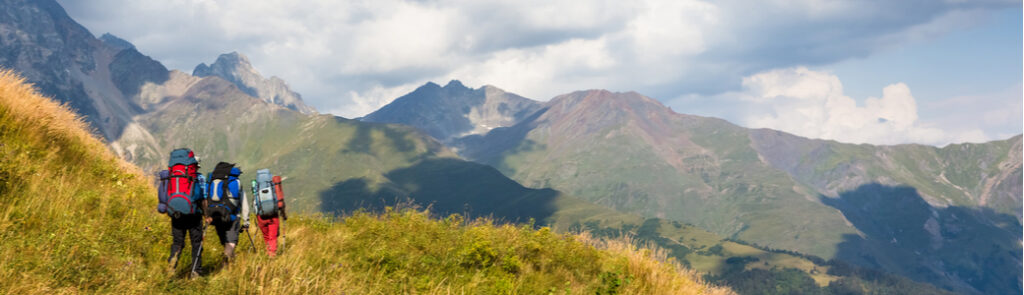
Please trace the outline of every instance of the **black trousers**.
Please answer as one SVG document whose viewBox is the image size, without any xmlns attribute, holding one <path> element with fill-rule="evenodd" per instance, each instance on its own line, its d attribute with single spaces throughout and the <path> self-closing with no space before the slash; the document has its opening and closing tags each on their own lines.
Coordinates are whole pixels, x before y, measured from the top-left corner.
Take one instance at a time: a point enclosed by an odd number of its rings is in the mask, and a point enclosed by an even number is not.
<svg viewBox="0 0 1024 295">
<path fill-rule="evenodd" d="M 172 228 L 171 232 L 173 240 L 170 250 L 170 256 L 167 263 L 174 263 L 173 267 L 177 267 L 177 261 L 184 247 L 186 233 L 190 236 L 192 252 L 190 263 L 200 261 L 199 257 L 201 257 L 200 247 L 203 241 L 202 225 L 203 223 L 201 214 L 183 216 L 177 219 L 172 218 L 171 224 Z M 198 269 L 193 264 L 191 269 Z"/>
</svg>

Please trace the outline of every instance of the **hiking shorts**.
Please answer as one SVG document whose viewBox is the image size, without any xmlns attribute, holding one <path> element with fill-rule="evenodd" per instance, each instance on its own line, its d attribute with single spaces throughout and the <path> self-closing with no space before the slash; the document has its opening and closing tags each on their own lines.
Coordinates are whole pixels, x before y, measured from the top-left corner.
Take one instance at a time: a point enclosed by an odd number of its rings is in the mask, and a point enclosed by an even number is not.
<svg viewBox="0 0 1024 295">
<path fill-rule="evenodd" d="M 215 219 L 215 220 L 212 224 L 214 225 L 219 239 L 222 245 L 229 243 L 236 244 L 237 246 L 239 234 L 240 228 L 240 223 L 238 219 L 234 221 L 230 222 L 226 222 L 220 221 Z"/>
</svg>

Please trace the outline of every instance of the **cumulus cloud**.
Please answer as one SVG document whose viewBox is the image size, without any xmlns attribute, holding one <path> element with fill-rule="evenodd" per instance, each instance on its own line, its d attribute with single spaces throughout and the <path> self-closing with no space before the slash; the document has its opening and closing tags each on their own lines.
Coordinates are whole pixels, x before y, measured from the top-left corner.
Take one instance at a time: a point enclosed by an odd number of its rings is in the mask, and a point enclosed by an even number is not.
<svg viewBox="0 0 1024 295">
<path fill-rule="evenodd" d="M 895 83 L 884 87 L 880 97 L 867 97 L 861 102 L 844 94 L 840 78 L 831 73 L 811 70 L 803 67 L 767 71 L 746 77 L 742 81 L 743 90 L 720 95 L 716 99 L 733 101 L 735 105 L 744 105 L 746 116 L 738 119 L 741 124 L 754 128 L 768 128 L 785 131 L 806 137 L 836 140 L 840 142 L 882 144 L 921 143 L 939 145 L 956 142 L 979 142 L 992 139 L 980 129 L 962 126 L 955 128 L 940 128 L 921 121 L 918 114 L 918 104 L 909 87 L 903 83 Z"/>
<path fill-rule="evenodd" d="M 741 77 L 771 69 L 825 64 L 853 57 L 861 57 L 888 46 L 944 33 L 970 24 L 962 19 L 978 19 L 990 8 L 1021 5 L 1011 1 L 844 1 L 822 0 L 782 1 L 707 1 L 693 0 L 589 1 L 476 1 L 462 0 L 410 1 L 396 0 L 365 1 L 201 0 L 144 1 L 116 0 L 76 1 L 59 0 L 71 15 L 95 33 L 110 32 L 134 43 L 140 50 L 174 68 L 189 71 L 199 62 L 210 62 L 219 54 L 236 50 L 247 55 L 261 73 L 282 77 L 317 109 L 348 117 L 360 117 L 424 82 L 460 79 L 471 85 L 491 84 L 540 100 L 578 89 L 600 88 L 638 91 L 653 97 L 675 97 L 695 93 L 706 95 L 739 89 Z"/>
<path fill-rule="evenodd" d="M 935 117 L 933 126 L 946 130 L 955 130 L 970 126 L 984 130 L 989 139 L 1004 139 L 1020 134 L 1024 122 L 1024 84 L 1018 83 L 1007 88 L 977 95 L 959 96 L 931 102 L 922 103 L 921 108 L 922 117 L 931 116 Z"/>
</svg>

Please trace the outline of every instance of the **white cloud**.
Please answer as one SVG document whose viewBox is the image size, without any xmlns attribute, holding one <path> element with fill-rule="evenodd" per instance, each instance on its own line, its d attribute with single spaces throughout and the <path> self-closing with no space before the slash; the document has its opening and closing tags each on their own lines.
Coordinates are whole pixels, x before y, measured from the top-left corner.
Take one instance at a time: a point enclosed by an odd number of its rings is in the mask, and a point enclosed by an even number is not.
<svg viewBox="0 0 1024 295">
<path fill-rule="evenodd" d="M 856 5 L 834 0 L 770 1 L 643 0 L 639 1 L 481 1 L 459 0 L 418 1 L 390 0 L 369 1 L 199 0 L 150 1 L 110 0 L 80 1 L 60 0 L 71 16 L 96 33 L 110 32 L 134 43 L 142 52 L 174 68 L 190 71 L 199 62 L 211 62 L 220 54 L 236 50 L 246 54 L 262 74 L 282 77 L 312 105 L 323 111 L 349 117 L 361 116 L 397 97 L 397 93 L 429 81 L 465 80 L 470 85 L 493 84 L 541 101 L 572 90 L 595 88 L 638 91 L 653 97 L 675 97 L 695 93 L 710 94 L 737 89 L 740 78 L 754 72 L 800 65 L 818 65 L 868 54 L 875 50 L 964 27 L 968 20 L 981 18 L 984 8 L 1019 5 L 1015 3 L 909 1 L 864 1 Z"/>
<path fill-rule="evenodd" d="M 831 139 L 843 142 L 881 144 L 921 143 L 939 145 L 955 142 L 978 142 L 992 139 L 979 129 L 970 127 L 951 128 L 947 129 L 928 126 L 919 121 L 917 103 L 908 86 L 902 83 L 890 84 L 882 89 L 882 96 L 865 98 L 861 105 L 856 99 L 844 95 L 840 78 L 830 73 L 811 70 L 803 67 L 798 67 L 761 72 L 743 79 L 743 91 L 720 95 L 718 99 L 745 101 L 746 117 L 740 119 L 742 125 L 754 128 L 768 128 L 780 130 L 811 138 Z"/>
<path fill-rule="evenodd" d="M 632 44 L 632 48 L 637 59 L 646 62 L 658 62 L 670 57 L 694 55 L 703 52 L 706 48 L 704 33 L 715 21 L 719 12 L 714 5 L 697 1 L 672 1 L 668 2 L 642 2 L 639 8 L 640 12 L 629 22 L 625 31 L 621 32 L 623 43 Z"/>
<path fill-rule="evenodd" d="M 371 88 L 367 91 L 360 92 L 350 91 L 347 95 L 352 98 L 350 103 L 343 105 L 336 109 L 328 109 L 326 113 L 339 114 L 344 113 L 363 114 L 367 114 L 372 112 L 387 104 L 393 99 L 413 91 L 419 84 L 406 84 L 401 86 L 391 87 L 383 87 L 379 85 Z M 355 118 L 360 117 L 363 115 L 353 115 L 348 118 Z"/>
<path fill-rule="evenodd" d="M 1004 89 L 996 90 L 990 93 L 967 96 L 959 96 L 921 104 L 922 118 L 934 117 L 934 126 L 943 129 L 955 130 L 969 126 L 985 130 L 985 134 L 991 134 L 990 139 L 1004 139 L 1021 133 L 1021 129 L 1024 124 L 1024 84 L 1019 83 Z"/>
<path fill-rule="evenodd" d="M 389 13 L 382 13 L 381 17 L 359 23 L 355 29 L 358 33 L 351 39 L 350 59 L 344 66 L 344 73 L 356 74 L 365 73 L 383 73 L 410 68 L 424 68 L 443 67 L 450 59 L 449 54 L 457 51 L 460 30 L 457 29 L 458 12 L 451 9 L 445 9 L 412 3 L 397 3 Z"/>
<path fill-rule="evenodd" d="M 599 72 L 618 65 L 619 61 L 609 53 L 604 39 L 592 40 L 573 39 L 557 44 L 525 49 L 511 49 L 497 52 L 481 63 L 465 65 L 454 70 L 450 75 L 452 79 L 461 79 L 470 85 L 479 85 L 492 84 L 528 96 L 536 97 L 547 94 L 543 90 L 558 89 L 553 92 L 596 87 L 606 82 L 600 77 L 574 74 L 581 72 Z M 442 78 L 437 80 L 447 80 Z"/>
</svg>

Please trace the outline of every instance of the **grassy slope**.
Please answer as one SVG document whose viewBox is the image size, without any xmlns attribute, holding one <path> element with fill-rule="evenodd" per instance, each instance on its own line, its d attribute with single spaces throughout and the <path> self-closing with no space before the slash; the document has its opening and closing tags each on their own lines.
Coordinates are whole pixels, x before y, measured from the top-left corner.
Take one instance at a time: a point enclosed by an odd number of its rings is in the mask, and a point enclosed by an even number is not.
<svg viewBox="0 0 1024 295">
<path fill-rule="evenodd" d="M 481 156 L 475 159 L 499 168 L 504 173 L 530 187 L 550 187 L 623 211 L 695 224 L 721 235 L 755 242 L 775 248 L 788 249 L 824 257 L 832 257 L 844 234 L 856 233 L 834 209 L 818 202 L 812 190 L 796 182 L 786 174 L 760 161 L 743 129 L 717 119 L 684 117 L 672 119 L 670 128 L 677 131 L 672 137 L 683 138 L 685 142 L 672 145 L 672 156 L 679 159 L 681 168 L 673 167 L 636 132 L 632 122 L 612 124 L 593 133 L 565 132 L 554 134 L 557 124 L 546 122 L 525 134 L 523 140 L 513 143 L 500 154 L 492 153 L 503 149 L 486 146 Z M 492 133 L 494 142 L 504 135 Z M 567 139 L 568 134 L 584 137 Z"/>
<path fill-rule="evenodd" d="M 705 286 L 689 271 L 665 262 L 662 254 L 616 242 L 604 243 L 578 236 L 569 236 L 526 227 L 496 226 L 486 221 L 467 222 L 456 216 L 437 221 L 418 211 L 391 211 L 381 215 L 357 214 L 337 222 L 318 216 L 296 216 L 286 224 L 290 247 L 276 261 L 241 250 L 237 263 L 227 270 L 215 269 L 221 248 L 208 240 L 204 263 L 213 273 L 193 282 L 175 278 L 186 272 L 182 264 L 173 275 L 165 271 L 166 248 L 169 241 L 166 217 L 155 213 L 155 191 L 136 168 L 117 159 L 84 129 L 82 121 L 63 107 L 41 97 L 10 73 L 0 73 L 0 148 L 5 156 L 0 159 L 0 192 L 4 196 L 0 214 L 0 289 L 4 293 L 94 292 L 140 293 L 166 292 L 179 293 L 210 292 L 367 293 L 537 293 L 544 292 L 701 293 L 728 294 L 729 290 Z M 604 251 L 592 247 L 599 243 Z"/>
<path fill-rule="evenodd" d="M 379 189 L 369 189 L 360 182 L 348 182 L 335 188 L 325 195 L 343 195 L 346 201 L 337 200 L 325 205 L 343 211 L 358 208 L 381 208 L 401 202 L 398 196 L 408 197 L 414 204 L 429 204 L 432 211 L 442 215 L 467 212 L 472 215 L 484 214 L 499 221 L 523 222 L 530 218 L 561 232 L 585 231 L 597 236 L 617 238 L 627 236 L 642 243 L 653 243 L 669 251 L 668 255 L 721 283 L 746 282 L 743 289 L 735 290 L 743 294 L 754 294 L 767 285 L 786 285 L 799 286 L 800 292 L 823 292 L 839 286 L 853 285 L 865 292 L 894 292 L 904 294 L 938 294 L 943 292 L 932 287 L 903 278 L 882 274 L 864 275 L 842 269 L 858 269 L 849 267 L 834 269 L 834 263 L 793 253 L 769 250 L 732 241 L 693 226 L 661 219 L 646 219 L 638 215 L 623 213 L 551 190 L 526 188 L 510 180 L 491 167 L 454 159 L 433 159 L 385 174 L 386 184 Z M 795 290 L 782 288 L 777 294 L 783 294 Z"/>
<path fill-rule="evenodd" d="M 856 193 L 874 183 L 894 186 L 907 185 L 916 188 L 922 198 L 960 207 L 977 208 L 987 188 L 1003 189 L 986 204 L 998 213 L 1019 213 L 1020 155 L 1020 138 L 983 144 L 953 145 L 942 149 L 912 145 L 880 147 L 804 139 L 767 130 L 748 130 L 718 119 L 674 114 L 659 116 L 659 110 L 625 107 L 604 108 L 566 107 L 561 103 L 549 103 L 547 110 L 516 126 L 496 130 L 469 145 L 464 151 L 468 157 L 497 167 L 504 173 L 530 187 L 551 187 L 623 211 L 692 223 L 720 234 L 774 248 L 793 250 L 826 258 L 843 257 L 861 265 L 877 267 L 949 288 L 984 290 L 1013 290 L 1013 282 L 995 278 L 1005 270 L 986 267 L 988 258 L 1011 261 L 1004 265 L 1019 264 L 1019 255 L 1005 255 L 1019 249 L 1011 233 L 1020 226 L 998 214 L 981 213 L 981 221 L 957 219 L 961 214 L 935 213 L 940 229 L 923 229 L 926 218 L 889 218 L 880 227 L 912 229 L 912 234 L 902 235 L 903 230 L 888 238 L 863 234 L 873 222 L 851 224 L 836 197 L 857 198 Z M 935 231 L 951 241 L 935 252 L 931 243 L 915 241 Z M 582 103 L 636 104 L 640 101 L 620 97 Z M 866 238 L 876 251 L 866 251 L 855 246 Z M 979 228 L 972 235 L 955 234 L 963 227 Z M 878 199 L 872 204 L 885 206 L 887 199 Z M 893 237 L 903 243 L 890 246 Z M 637 110 L 631 115 L 619 110 Z M 1014 176 L 1017 188 L 1014 197 Z"/>
</svg>

